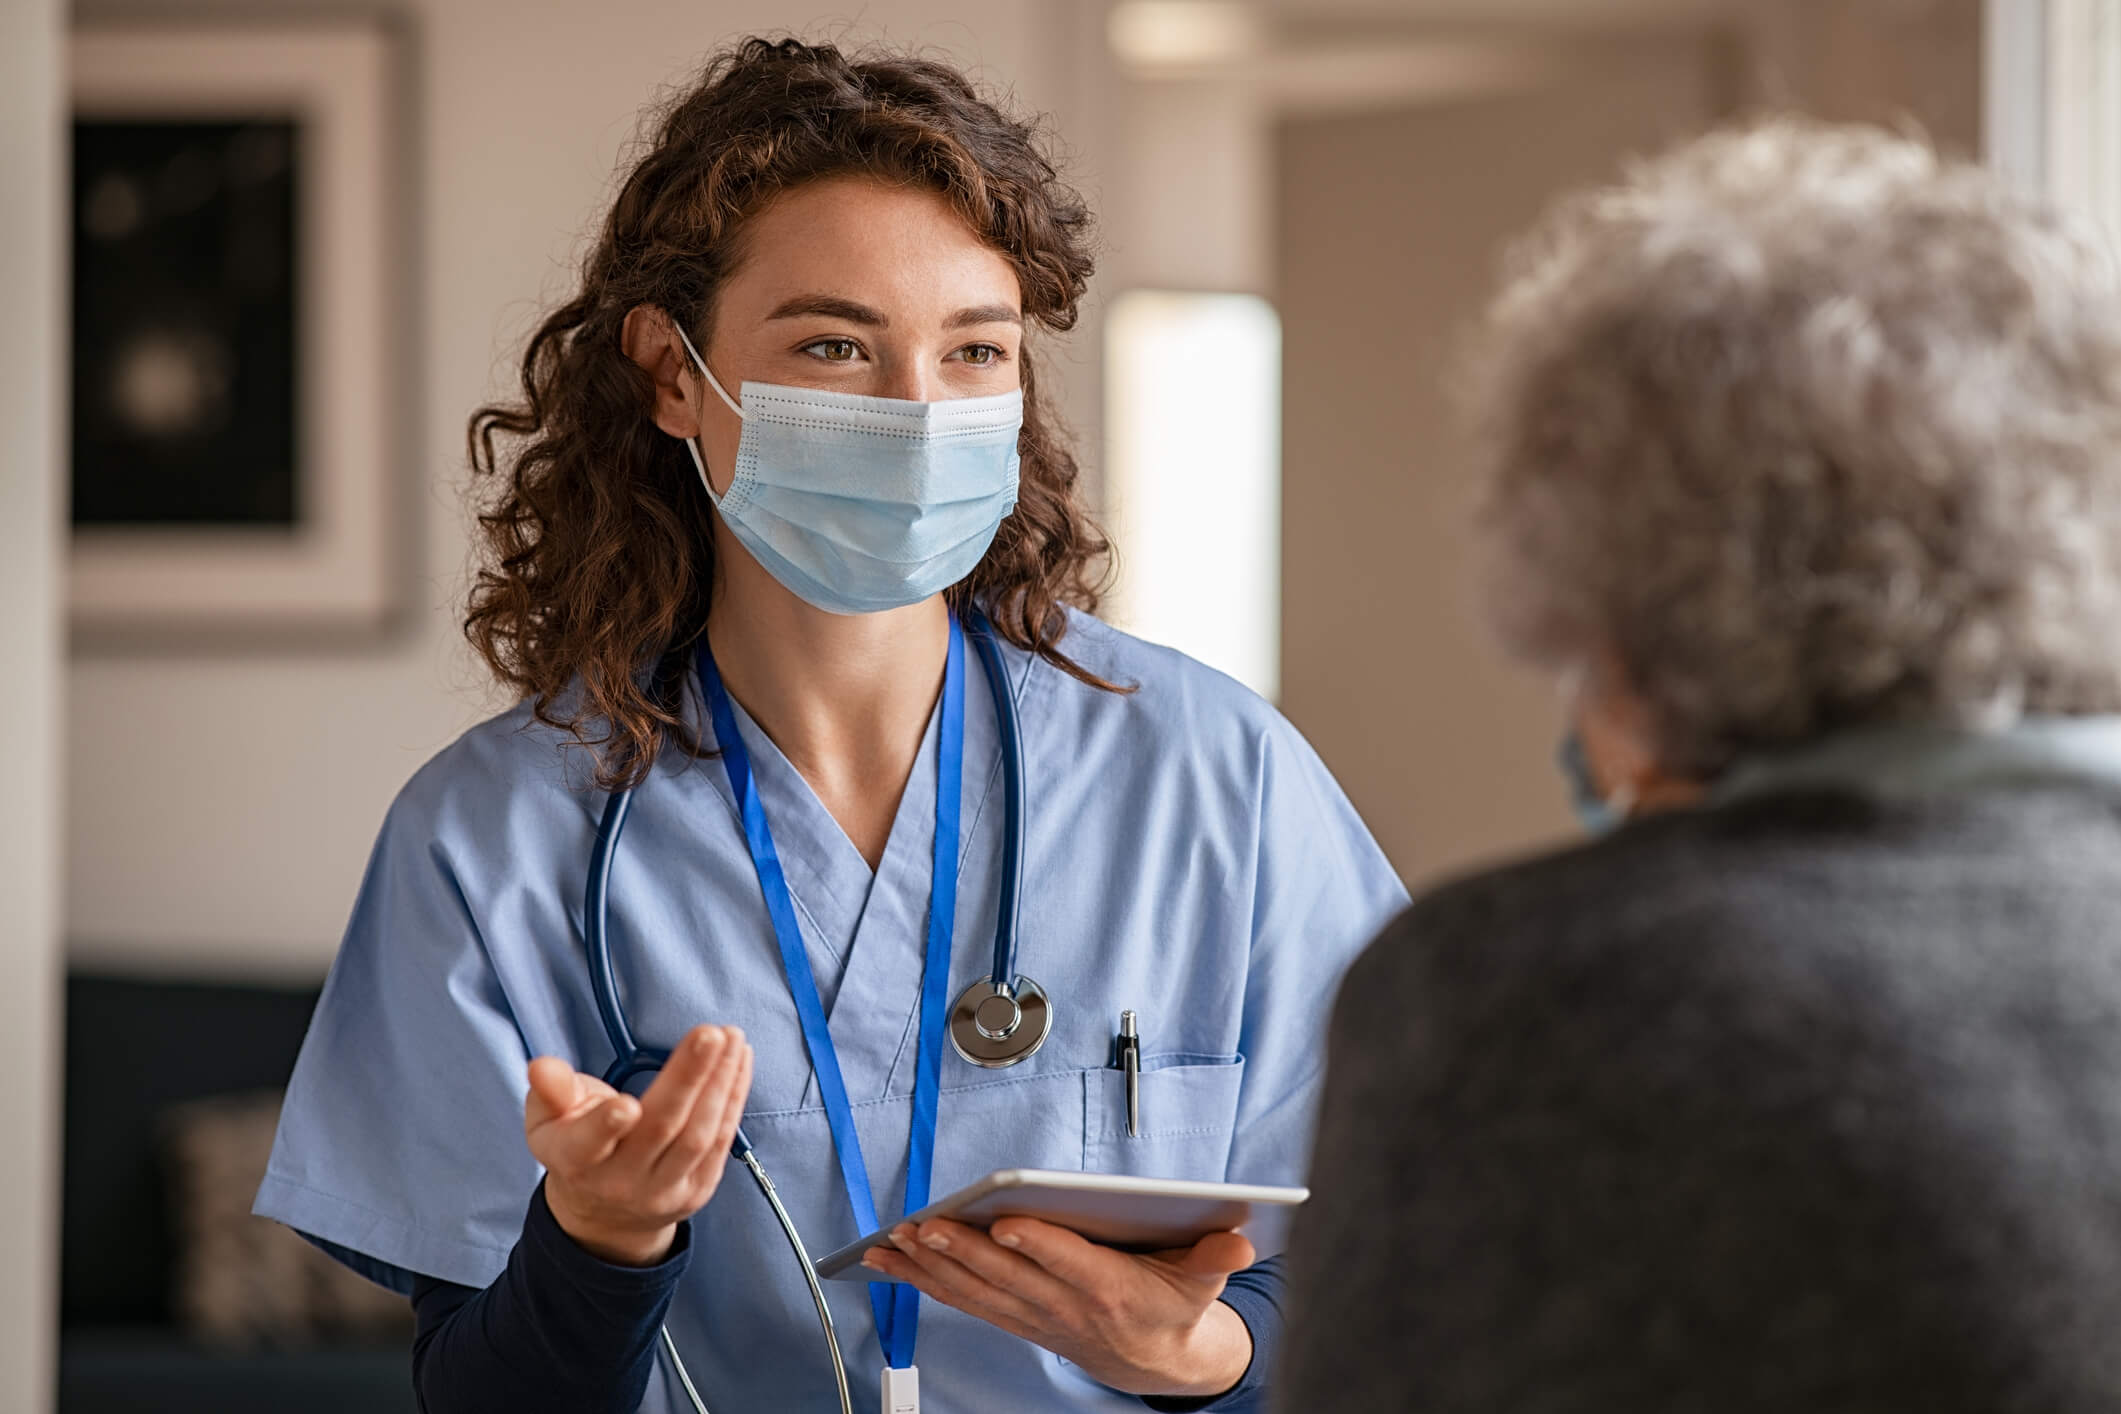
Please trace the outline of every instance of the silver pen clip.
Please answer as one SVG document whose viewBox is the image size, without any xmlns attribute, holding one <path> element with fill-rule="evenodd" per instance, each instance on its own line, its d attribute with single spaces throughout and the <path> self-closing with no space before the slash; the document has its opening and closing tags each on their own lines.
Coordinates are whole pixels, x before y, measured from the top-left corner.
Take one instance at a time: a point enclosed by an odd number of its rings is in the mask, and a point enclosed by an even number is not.
<svg viewBox="0 0 2121 1414">
<path fill-rule="evenodd" d="M 1133 1010 L 1123 1010 L 1120 1018 L 1118 1042 L 1118 1061 L 1125 1080 L 1127 1116 L 1127 1134 L 1129 1138 L 1138 1137 L 1140 1132 L 1140 1053 L 1136 1014 Z"/>
</svg>

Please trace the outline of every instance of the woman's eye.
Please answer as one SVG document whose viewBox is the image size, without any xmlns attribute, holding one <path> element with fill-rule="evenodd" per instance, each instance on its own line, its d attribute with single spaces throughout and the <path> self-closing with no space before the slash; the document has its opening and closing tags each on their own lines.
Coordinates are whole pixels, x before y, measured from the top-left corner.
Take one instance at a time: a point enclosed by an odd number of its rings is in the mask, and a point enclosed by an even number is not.
<svg viewBox="0 0 2121 1414">
<path fill-rule="evenodd" d="M 821 339 L 805 346 L 804 351 L 826 362 L 850 362 L 860 354 L 859 346 L 853 339 Z"/>
<path fill-rule="evenodd" d="M 961 350 L 962 360 L 970 365 L 980 367 L 989 366 L 1002 360 L 1005 356 L 1005 351 L 995 344 L 976 344 Z"/>
</svg>

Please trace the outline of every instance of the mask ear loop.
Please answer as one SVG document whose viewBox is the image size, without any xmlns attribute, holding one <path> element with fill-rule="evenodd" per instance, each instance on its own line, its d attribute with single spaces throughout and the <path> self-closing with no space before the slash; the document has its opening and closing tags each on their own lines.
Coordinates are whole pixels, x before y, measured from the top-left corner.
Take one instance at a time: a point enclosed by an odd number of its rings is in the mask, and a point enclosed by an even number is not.
<svg viewBox="0 0 2121 1414">
<path fill-rule="evenodd" d="M 741 420 L 745 418 L 744 410 L 729 394 L 713 373 L 688 336 L 681 323 L 672 318 L 671 323 L 686 350 L 709 385 L 729 410 Z M 696 436 L 685 440 L 687 449 L 695 463 L 701 482 L 712 505 L 719 509 L 720 498 L 713 489 Z"/>
<path fill-rule="evenodd" d="M 1604 794 L 1600 802 L 1617 821 L 1626 822 L 1632 820 L 1640 803 L 1640 788 L 1637 782 L 1623 782 Z M 1562 672 L 1561 679 L 1561 691 L 1565 700 L 1573 704 L 1579 701 L 1588 673 L 1582 664 L 1573 664 Z"/>
</svg>

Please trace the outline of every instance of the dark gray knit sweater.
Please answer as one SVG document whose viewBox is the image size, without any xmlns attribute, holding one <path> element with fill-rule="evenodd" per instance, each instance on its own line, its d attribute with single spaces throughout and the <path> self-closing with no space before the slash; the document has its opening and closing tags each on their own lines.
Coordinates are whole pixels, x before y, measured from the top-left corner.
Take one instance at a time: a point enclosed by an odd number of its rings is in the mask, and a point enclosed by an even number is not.
<svg viewBox="0 0 2121 1414">
<path fill-rule="evenodd" d="M 1589 846 L 1459 882 L 1419 900 L 1353 968 L 1337 1005 L 1310 1202 L 1294 1234 L 1283 1409 L 1308 1414 L 1412 1410 L 1523 1414 L 2121 1411 L 2121 792 L 2053 784 L 1892 801 L 1835 789 L 1764 796 L 1714 810 L 1651 819 Z"/>
</svg>

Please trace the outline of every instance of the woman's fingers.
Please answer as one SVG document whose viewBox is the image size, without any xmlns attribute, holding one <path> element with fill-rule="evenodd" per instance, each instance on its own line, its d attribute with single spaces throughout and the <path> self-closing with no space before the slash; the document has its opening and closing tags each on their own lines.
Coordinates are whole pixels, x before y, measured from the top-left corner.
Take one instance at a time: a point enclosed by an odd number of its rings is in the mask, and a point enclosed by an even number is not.
<svg viewBox="0 0 2121 1414">
<path fill-rule="evenodd" d="M 1082 1290 L 1100 1289 L 1118 1277 L 1120 1268 L 1131 1264 L 1132 1258 L 1098 1245 L 1065 1228 L 1030 1218 L 1014 1217 L 998 1220 L 991 1230 L 991 1241 L 1024 1257 L 1064 1284 Z"/>
<path fill-rule="evenodd" d="M 944 1302 L 1065 1357 L 1092 1377 L 1117 1389 L 1144 1393 L 1175 1389 L 1223 1389 L 1236 1381 L 1252 1358 L 1249 1332 L 1235 1312 L 1213 1301 L 1226 1275 L 1253 1261 L 1252 1244 L 1235 1233 L 1213 1233 L 1191 1247 L 1143 1257 L 1099 1246 L 1064 1228 L 1022 1217 L 997 1221 L 990 1235 L 954 1222 L 934 1221 L 915 1229 L 901 1222 L 887 1234 L 891 1245 L 865 1253 L 866 1263 Z"/>
<path fill-rule="evenodd" d="M 627 1265 L 650 1265 L 667 1253 L 678 1223 L 696 1212 L 713 1194 L 751 1082 L 753 1057 L 738 1031 L 703 1025 L 683 1038 L 642 1099 L 631 1097 L 550 1057 L 532 1062 L 525 1105 L 526 1135 L 531 1153 L 547 1170 L 545 1197 L 563 1231 L 592 1254 Z"/>
<path fill-rule="evenodd" d="M 742 1072 L 748 1047 L 743 1043 L 741 1030 L 727 1027 L 724 1043 L 705 1072 L 685 1122 L 656 1158 L 649 1172 L 652 1182 L 664 1184 L 686 1181 L 708 1158 L 727 1151 L 728 1140 L 716 1143 L 725 1115 L 732 1107 L 741 1109 L 741 1099 L 732 1100 L 731 1091 Z"/>
<path fill-rule="evenodd" d="M 1027 1257 L 996 1243 L 989 1235 L 971 1227 L 946 1220 L 932 1220 L 919 1226 L 914 1239 L 921 1248 L 949 1258 L 985 1283 L 1017 1297 L 1032 1306 L 1058 1311 L 1075 1298 L 1076 1289 Z"/>
<path fill-rule="evenodd" d="M 733 1145 L 736 1131 L 741 1124 L 754 1074 L 755 1054 L 752 1047 L 747 1044 L 742 1047 L 737 1070 L 729 1085 L 726 1104 L 707 1151 L 708 1160 L 719 1161 L 719 1156 L 727 1154 Z"/>
<path fill-rule="evenodd" d="M 529 1086 L 525 1110 L 526 1133 L 570 1112 L 575 1106 L 577 1073 L 568 1063 L 555 1057 L 546 1056 L 531 1060 L 528 1070 Z"/>
<path fill-rule="evenodd" d="M 596 1078 L 575 1072 L 567 1062 L 551 1057 L 540 1057 L 530 1062 L 525 1110 L 526 1139 L 533 1156 L 550 1172 L 566 1177 L 582 1173 L 607 1159 L 638 1119 L 640 1104 Z"/>
<path fill-rule="evenodd" d="M 532 1129 L 529 1137 L 532 1153 L 549 1171 L 566 1176 L 578 1176 L 609 1158 L 636 1123 L 640 1113 L 640 1103 L 629 1096 L 614 1093 L 572 1113 L 552 1119 Z"/>
<path fill-rule="evenodd" d="M 645 1094 L 639 1100 L 619 1093 L 599 1079 L 576 1072 L 564 1061 L 544 1056 L 532 1062 L 524 1122 L 532 1153 L 550 1172 L 573 1182 L 575 1194 L 598 1193 L 601 1201 L 648 1219 L 676 1220 L 707 1199 L 719 1180 L 721 1163 L 733 1141 L 753 1076 L 754 1056 L 737 1029 L 701 1025 L 683 1038 Z"/>
<path fill-rule="evenodd" d="M 644 1173 L 651 1170 L 663 1152 L 684 1130 L 701 1091 L 728 1043 L 722 1027 L 704 1025 L 695 1027 L 678 1043 L 642 1099 L 641 1121 L 621 1144 L 621 1158 Z"/>
<path fill-rule="evenodd" d="M 1032 1261 L 1054 1277 L 1078 1289 L 1095 1290 L 1119 1278 L 1119 1267 L 1133 1265 L 1136 1259 L 1091 1242 L 1068 1229 L 1029 1218 L 1014 1217 L 998 1221 L 990 1231 L 993 1242 Z M 1156 1253 L 1154 1259 L 1175 1275 L 1217 1287 L 1230 1275 L 1253 1264 L 1257 1253 L 1248 1239 L 1234 1231 L 1208 1234 L 1191 1247 Z"/>
<path fill-rule="evenodd" d="M 922 1242 L 914 1227 L 901 1223 L 888 1234 L 900 1261 L 909 1269 L 892 1273 L 910 1281 L 926 1295 L 1025 1336 L 1043 1326 L 1040 1307 L 988 1281 L 944 1251 Z"/>
<path fill-rule="evenodd" d="M 548 1056 L 534 1059 L 528 1067 L 529 1090 L 526 1099 L 526 1131 L 554 1119 L 573 1116 L 616 1094 L 615 1090 L 599 1078 L 576 1072 L 567 1061 Z"/>
</svg>

